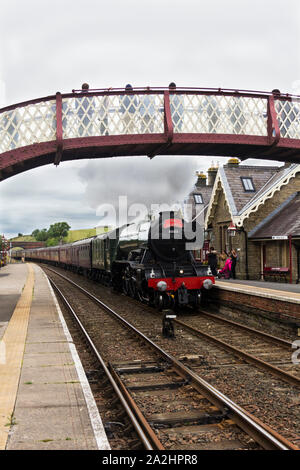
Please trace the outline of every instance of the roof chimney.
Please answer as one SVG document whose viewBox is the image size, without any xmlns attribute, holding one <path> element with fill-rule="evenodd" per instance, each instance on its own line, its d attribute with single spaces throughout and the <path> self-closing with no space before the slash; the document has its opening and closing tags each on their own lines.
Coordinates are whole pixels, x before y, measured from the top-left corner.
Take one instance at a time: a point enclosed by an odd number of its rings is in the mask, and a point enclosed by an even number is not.
<svg viewBox="0 0 300 470">
<path fill-rule="evenodd" d="M 209 169 L 208 170 L 208 186 L 213 186 L 215 181 L 218 170 L 218 165 L 216 166 L 215 167 L 213 161 Z"/>
<path fill-rule="evenodd" d="M 206 186 L 206 176 L 202 171 L 200 172 L 196 172 L 196 174 L 198 177 L 198 179 L 196 183 L 196 187 L 201 187 Z"/>
<path fill-rule="evenodd" d="M 238 167 L 240 162 L 238 158 L 230 158 L 227 163 L 227 165 L 229 168 Z"/>
</svg>

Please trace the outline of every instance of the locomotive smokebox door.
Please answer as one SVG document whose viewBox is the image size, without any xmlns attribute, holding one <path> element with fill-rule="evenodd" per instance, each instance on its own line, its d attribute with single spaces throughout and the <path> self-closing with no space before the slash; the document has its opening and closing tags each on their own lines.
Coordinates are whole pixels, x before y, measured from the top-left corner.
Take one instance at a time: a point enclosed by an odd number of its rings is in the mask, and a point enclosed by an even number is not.
<svg viewBox="0 0 300 470">
<path fill-rule="evenodd" d="M 163 311 L 164 314 L 163 317 L 162 333 L 165 338 L 173 338 L 175 337 L 173 321 L 171 320 L 176 319 L 176 316 L 172 310 L 168 309 Z"/>
</svg>

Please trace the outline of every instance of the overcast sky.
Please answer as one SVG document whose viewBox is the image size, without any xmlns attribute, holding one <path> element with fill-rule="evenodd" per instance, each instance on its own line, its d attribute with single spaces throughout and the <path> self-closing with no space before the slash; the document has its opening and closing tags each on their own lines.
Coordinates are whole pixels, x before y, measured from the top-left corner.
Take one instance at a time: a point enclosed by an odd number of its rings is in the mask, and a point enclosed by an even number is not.
<svg viewBox="0 0 300 470">
<path fill-rule="evenodd" d="M 299 64 L 299 39 L 300 21 L 299 2 L 292 0 L 285 1 L 211 0 L 207 2 L 196 0 L 150 0 L 111 0 L 107 2 L 99 0 L 39 0 L 0 0 L 0 106 L 53 94 L 57 91 L 68 92 L 87 81 L 91 88 L 121 87 L 130 82 L 134 86 L 166 86 L 172 80 L 179 86 L 218 87 L 264 90 L 278 88 L 283 92 L 299 92 L 300 75 Z M 115 202 L 118 195 L 129 194 L 129 201 L 167 199 L 173 190 L 178 200 L 191 189 L 195 179 L 195 171 L 207 169 L 213 158 L 176 157 L 172 158 L 157 157 L 150 161 L 145 157 L 120 159 L 80 161 L 62 163 L 57 169 L 52 165 L 35 169 L 13 177 L 0 183 L 0 232 L 11 237 L 19 232 L 30 233 L 36 228 L 44 228 L 57 221 L 65 220 L 75 229 L 96 226 L 99 222 L 95 208 L 101 203 Z M 223 164 L 223 158 L 213 159 Z"/>
</svg>

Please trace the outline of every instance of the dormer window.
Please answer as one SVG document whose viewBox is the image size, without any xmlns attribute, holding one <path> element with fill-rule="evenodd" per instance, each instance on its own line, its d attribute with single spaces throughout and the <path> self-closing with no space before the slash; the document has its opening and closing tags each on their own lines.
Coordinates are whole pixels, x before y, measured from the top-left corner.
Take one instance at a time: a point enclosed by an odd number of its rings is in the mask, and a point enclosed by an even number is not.
<svg viewBox="0 0 300 470">
<path fill-rule="evenodd" d="M 195 204 L 203 204 L 203 199 L 201 194 L 194 194 L 194 198 Z"/>
<path fill-rule="evenodd" d="M 245 192 L 255 192 L 255 189 L 252 178 L 250 177 L 241 177 L 241 178 Z"/>
</svg>

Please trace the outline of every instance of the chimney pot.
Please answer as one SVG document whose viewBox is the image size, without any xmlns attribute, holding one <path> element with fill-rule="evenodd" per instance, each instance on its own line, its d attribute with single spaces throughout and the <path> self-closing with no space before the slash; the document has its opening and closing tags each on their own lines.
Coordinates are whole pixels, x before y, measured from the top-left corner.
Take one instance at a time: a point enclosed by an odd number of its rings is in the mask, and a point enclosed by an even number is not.
<svg viewBox="0 0 300 470">
<path fill-rule="evenodd" d="M 197 177 L 198 175 L 198 181 L 197 179 L 196 185 L 197 187 L 201 187 L 206 186 L 206 176 L 202 171 L 200 172 L 196 172 Z"/>
</svg>

